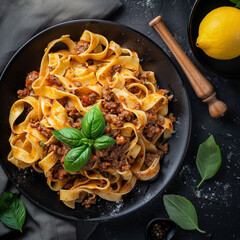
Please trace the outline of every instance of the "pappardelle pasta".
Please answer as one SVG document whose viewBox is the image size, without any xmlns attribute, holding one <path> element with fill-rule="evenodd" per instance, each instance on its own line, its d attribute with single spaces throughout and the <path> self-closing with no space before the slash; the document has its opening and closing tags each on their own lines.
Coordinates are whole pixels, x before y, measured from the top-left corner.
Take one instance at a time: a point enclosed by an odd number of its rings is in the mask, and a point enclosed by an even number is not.
<svg viewBox="0 0 240 240">
<path fill-rule="evenodd" d="M 85 30 L 78 42 L 73 42 L 68 34 L 49 43 L 42 59 L 39 73 L 35 71 L 29 73 L 26 79 L 26 88 L 18 91 L 19 99 L 11 106 L 9 120 L 12 133 L 9 140 L 11 147 L 8 160 L 19 168 L 33 167 L 36 171 L 44 174 L 51 189 L 59 192 L 60 200 L 69 207 L 74 208 L 76 202 L 80 202 L 86 207 L 96 203 L 96 196 L 111 201 L 121 200 L 122 196 L 131 191 L 138 180 L 146 181 L 158 174 L 160 167 L 160 161 L 168 151 L 168 145 L 165 141 L 173 132 L 173 123 L 175 119 L 172 114 L 168 114 L 168 102 L 174 97 L 168 95 L 168 90 L 158 89 L 153 72 L 142 70 L 137 53 L 129 49 L 123 48 L 113 41 L 109 42 L 104 36 Z M 104 134 L 110 136 L 116 140 L 115 144 L 104 149 L 93 149 L 90 158 L 84 166 L 77 172 L 69 172 L 64 169 L 64 158 L 71 148 L 56 139 L 51 131 L 72 127 L 81 130 L 81 119 L 97 103 L 104 117 L 106 125 Z M 24 119 L 20 118 L 25 112 Z"/>
</svg>

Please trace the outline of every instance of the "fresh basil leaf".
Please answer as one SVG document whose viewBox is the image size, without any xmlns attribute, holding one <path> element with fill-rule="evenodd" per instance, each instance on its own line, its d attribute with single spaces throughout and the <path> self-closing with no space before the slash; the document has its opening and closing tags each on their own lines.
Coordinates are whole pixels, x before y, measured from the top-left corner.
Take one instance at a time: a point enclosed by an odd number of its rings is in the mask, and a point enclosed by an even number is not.
<svg viewBox="0 0 240 240">
<path fill-rule="evenodd" d="M 104 135 L 100 137 L 95 140 L 93 146 L 95 147 L 93 148 L 100 149 L 106 148 L 116 143 L 116 140 L 108 136 Z"/>
<path fill-rule="evenodd" d="M 84 144 L 78 147 L 71 149 L 66 155 L 64 159 L 64 167 L 66 171 L 71 172 L 75 172 L 80 170 L 85 164 L 89 159 L 91 155 L 92 151 L 91 147 L 89 147 L 89 146 Z"/>
<path fill-rule="evenodd" d="M 199 183 L 197 187 L 201 185 L 204 180 L 212 178 L 218 171 L 221 165 L 222 160 L 221 158 L 221 154 L 219 146 L 217 145 L 213 136 L 211 135 L 206 141 L 201 144 L 200 144 L 197 155 L 196 162 L 197 167 L 200 174 L 202 178 L 201 182 Z"/>
<path fill-rule="evenodd" d="M 75 128 L 62 128 L 64 129 L 56 130 L 52 131 L 52 134 L 59 140 L 65 144 L 71 147 L 72 148 L 80 146 L 82 144 L 81 139 L 85 137 L 82 131 L 79 130 Z"/>
<path fill-rule="evenodd" d="M 98 106 L 99 105 L 95 105 L 94 107 L 83 116 L 82 121 L 82 130 L 84 135 L 88 138 L 90 138 L 95 139 L 99 137 L 104 133 L 106 125 L 105 122 L 105 120 L 101 111 Z"/>
<path fill-rule="evenodd" d="M 163 198 L 164 205 L 169 216 L 171 220 L 177 223 L 182 229 L 189 230 L 197 230 L 202 233 L 205 233 L 205 231 L 200 230 L 198 226 L 198 221 L 197 214 L 195 208 L 191 202 L 187 199 L 184 197 L 178 195 L 174 195 L 172 194 L 170 195 L 164 195 Z"/>
<path fill-rule="evenodd" d="M 4 192 L 0 200 L 0 206 L 1 204 L 0 211 L 0 220 L 7 226 L 11 228 L 19 230 L 22 232 L 22 227 L 25 221 L 26 215 L 26 209 L 24 204 L 23 201 L 18 198 L 17 195 L 10 192 Z"/>
</svg>

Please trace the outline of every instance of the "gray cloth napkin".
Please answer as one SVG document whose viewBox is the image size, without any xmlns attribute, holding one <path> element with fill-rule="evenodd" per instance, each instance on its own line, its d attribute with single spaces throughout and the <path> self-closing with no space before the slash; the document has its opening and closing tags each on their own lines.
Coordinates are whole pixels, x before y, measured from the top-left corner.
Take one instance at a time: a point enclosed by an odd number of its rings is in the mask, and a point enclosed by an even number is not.
<svg viewBox="0 0 240 240">
<path fill-rule="evenodd" d="M 0 0 L 0 31 L 1 35 L 0 40 L 0 73 L 11 57 L 21 45 L 25 43 L 28 39 L 41 30 L 45 28 L 61 22 L 77 19 L 92 18 L 105 19 L 118 9 L 123 4 L 118 0 Z M 27 218 L 23 229 L 23 233 L 8 228 L 0 222 L 0 239 L 15 240 L 21 239 L 28 240 L 64 240 L 87 239 L 89 235 L 95 228 L 97 224 L 75 223 L 64 220 L 51 215 L 29 202 L 24 196 L 19 197 L 24 201 L 27 209 Z M 19 192 L 9 182 L 1 167 L 0 168 L 0 196 L 6 189 L 15 192 Z M 76 230 L 76 225 L 78 229 Z"/>
<path fill-rule="evenodd" d="M 0 72 L 14 52 L 32 36 L 36 33 L 45 28 L 61 22 L 78 19 L 90 18 L 105 19 L 117 10 L 122 4 L 119 0 L 0 0 L 0 35 L 1 33 L 0 42 Z"/>
<path fill-rule="evenodd" d="M 10 239 L 33 240 L 52 240 L 56 239 L 61 240 L 69 239 L 72 240 L 77 239 L 75 224 L 56 217 L 47 213 L 27 200 L 26 198 L 21 195 L 20 199 L 21 198 L 25 204 L 27 211 L 27 215 L 22 234 L 20 231 L 10 229 L 6 227 L 0 222 L 0 239 L 6 239 L 10 240 Z M 0 189 L 0 193 L 4 192 L 6 189 L 17 194 L 18 192 L 15 187 L 8 183 L 7 177 L 0 167 L 0 183 L 1 181 Z"/>
</svg>

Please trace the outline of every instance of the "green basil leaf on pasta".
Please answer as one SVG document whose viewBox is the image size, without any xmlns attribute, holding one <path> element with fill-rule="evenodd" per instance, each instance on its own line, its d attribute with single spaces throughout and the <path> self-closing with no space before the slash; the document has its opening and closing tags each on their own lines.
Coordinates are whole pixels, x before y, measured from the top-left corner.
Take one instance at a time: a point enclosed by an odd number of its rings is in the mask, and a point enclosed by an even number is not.
<svg viewBox="0 0 240 240">
<path fill-rule="evenodd" d="M 90 147 L 87 145 L 84 144 L 80 146 L 72 149 L 67 153 L 64 159 L 64 167 L 66 171 L 71 172 L 75 172 L 80 170 L 85 164 L 89 159 L 91 155 L 92 151 L 91 147 Z"/>
<path fill-rule="evenodd" d="M 197 167 L 200 174 L 202 178 L 201 182 L 199 183 L 197 187 L 201 185 L 204 180 L 212 178 L 218 171 L 221 165 L 222 160 L 221 158 L 221 154 L 219 146 L 217 145 L 213 136 L 211 135 L 206 141 L 201 144 L 200 144 L 197 155 L 196 162 Z"/>
<path fill-rule="evenodd" d="M 84 135 L 88 138 L 90 138 L 95 139 L 99 137 L 104 133 L 106 125 L 105 122 L 105 120 L 101 111 L 98 106 L 99 105 L 96 105 L 90 109 L 83 117 L 82 120 L 82 130 Z"/>
<path fill-rule="evenodd" d="M 24 204 L 22 200 L 19 199 L 17 195 L 10 192 L 4 192 L 0 200 L 0 221 L 6 225 L 7 226 L 11 228 L 19 230 L 22 232 L 22 227 L 25 221 L 26 215 L 26 209 Z"/>
<path fill-rule="evenodd" d="M 104 135 L 100 137 L 95 140 L 93 146 L 95 147 L 93 148 L 99 149 L 103 149 L 108 147 L 116 143 L 116 140 L 108 136 Z"/>
<path fill-rule="evenodd" d="M 62 128 L 64 129 L 56 130 L 52 131 L 52 134 L 59 140 L 65 144 L 71 147 L 72 148 L 77 147 L 81 145 L 82 145 L 81 139 L 85 137 L 82 131 L 79 130 L 75 128 Z"/>
<path fill-rule="evenodd" d="M 197 214 L 195 208 L 191 202 L 187 199 L 184 197 L 178 195 L 174 195 L 172 194 L 170 195 L 164 195 L 163 197 L 163 201 L 167 212 L 171 220 L 178 224 L 182 229 L 189 230 L 196 230 L 202 233 L 205 233 L 205 231 L 200 230 L 198 226 L 198 221 Z"/>
</svg>

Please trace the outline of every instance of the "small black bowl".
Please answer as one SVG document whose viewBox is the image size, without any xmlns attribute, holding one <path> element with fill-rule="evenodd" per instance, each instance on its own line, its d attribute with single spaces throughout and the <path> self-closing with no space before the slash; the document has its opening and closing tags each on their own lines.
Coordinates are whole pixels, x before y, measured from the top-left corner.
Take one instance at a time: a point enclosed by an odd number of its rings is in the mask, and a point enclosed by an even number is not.
<svg viewBox="0 0 240 240">
<path fill-rule="evenodd" d="M 219 7 L 226 6 L 234 6 L 236 5 L 228 0 L 197 0 L 194 5 L 189 19 L 188 28 L 188 37 L 191 49 L 194 55 L 199 62 L 201 64 L 207 69 L 213 72 L 218 75 L 220 75 L 227 78 L 240 79 L 240 57 L 235 58 L 230 60 L 218 60 L 210 57 L 205 54 L 204 51 L 199 48 L 195 45 L 198 35 L 199 26 L 204 17 L 211 11 Z"/>
<path fill-rule="evenodd" d="M 152 240 L 153 238 L 151 236 L 151 231 L 156 223 L 164 227 L 168 227 L 169 229 L 168 231 L 165 239 L 167 240 L 171 240 L 174 236 L 176 232 L 177 228 L 177 225 L 172 220 L 163 218 L 153 218 L 148 224 L 146 230 L 146 232 L 145 237 L 146 235 L 146 240 Z"/>
</svg>

